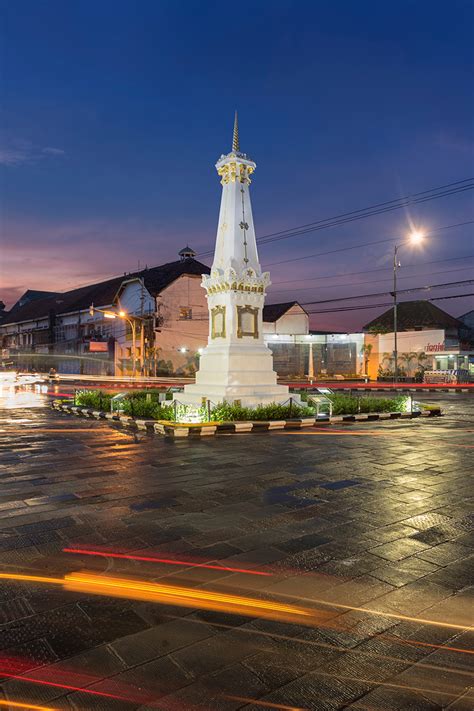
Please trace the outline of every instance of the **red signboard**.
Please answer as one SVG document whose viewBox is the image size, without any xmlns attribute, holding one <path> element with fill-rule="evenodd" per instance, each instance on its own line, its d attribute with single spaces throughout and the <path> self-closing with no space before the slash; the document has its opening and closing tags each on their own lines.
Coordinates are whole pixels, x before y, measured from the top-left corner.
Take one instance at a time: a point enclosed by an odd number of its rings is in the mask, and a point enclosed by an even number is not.
<svg viewBox="0 0 474 711">
<path fill-rule="evenodd" d="M 427 352 L 441 352 L 445 350 L 445 344 L 443 343 L 440 343 L 436 344 L 427 344 L 426 349 Z"/>
<path fill-rule="evenodd" d="M 90 341 L 89 346 L 89 351 L 92 352 L 108 352 L 108 343 L 106 342 L 102 342 Z"/>
</svg>

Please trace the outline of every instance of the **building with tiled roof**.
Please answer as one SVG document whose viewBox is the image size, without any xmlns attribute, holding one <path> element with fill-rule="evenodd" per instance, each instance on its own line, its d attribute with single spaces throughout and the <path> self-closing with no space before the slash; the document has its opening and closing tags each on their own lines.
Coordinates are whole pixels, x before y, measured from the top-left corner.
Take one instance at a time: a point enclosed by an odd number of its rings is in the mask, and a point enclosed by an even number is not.
<svg viewBox="0 0 474 711">
<path fill-rule="evenodd" d="M 26 368 L 34 360 L 34 366 L 41 370 L 54 366 L 65 372 L 125 373 L 131 371 L 132 351 L 132 327 L 127 319 L 119 317 L 118 312 L 123 311 L 136 325 L 136 366 L 140 372 L 155 373 L 157 362 L 164 360 L 169 371 L 179 366 L 186 370 L 190 356 L 205 346 L 207 330 L 207 307 L 204 293 L 200 286 L 201 274 L 209 274 L 209 267 L 189 256 L 181 256 L 179 260 L 62 292 L 42 292 L 28 290 L 0 322 L 0 336 L 3 356 L 16 357 Z M 183 353 L 183 342 L 190 343 Z M 104 310 L 110 312 L 110 318 L 103 314 Z"/>
<path fill-rule="evenodd" d="M 458 379 L 462 382 L 474 378 L 474 332 L 469 326 L 469 313 L 457 319 L 428 300 L 399 302 L 397 310 L 397 345 L 399 369 L 408 377 L 425 372 L 427 378 L 434 378 L 442 382 L 451 382 L 451 378 Z M 373 379 L 377 376 L 390 378 L 393 368 L 394 358 L 393 307 L 363 326 L 366 347 L 370 345 L 369 374 Z"/>
<path fill-rule="evenodd" d="M 297 301 L 267 304 L 263 308 L 263 329 L 265 334 L 289 334 L 296 335 L 307 334 L 309 331 L 309 318 L 307 313 Z"/>
<path fill-rule="evenodd" d="M 457 331 L 461 326 L 461 322 L 431 302 L 424 300 L 402 302 L 398 303 L 397 310 L 397 330 L 401 332 L 434 329 L 443 329 Z M 388 332 L 393 330 L 393 308 L 391 307 L 379 316 L 375 318 L 363 327 L 363 332 Z"/>
</svg>

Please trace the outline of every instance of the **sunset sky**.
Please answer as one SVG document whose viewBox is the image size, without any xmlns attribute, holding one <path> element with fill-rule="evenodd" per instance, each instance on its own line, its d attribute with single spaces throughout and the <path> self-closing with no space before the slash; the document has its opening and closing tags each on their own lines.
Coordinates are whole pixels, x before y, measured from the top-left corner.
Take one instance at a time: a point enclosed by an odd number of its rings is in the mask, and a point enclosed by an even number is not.
<svg viewBox="0 0 474 711">
<path fill-rule="evenodd" d="M 223 4 L 222 0 L 87 1 L 4 2 L 2 20 L 0 171 L 1 179 L 1 298 L 10 306 L 27 289 L 64 290 L 138 268 L 176 260 L 178 250 L 188 243 L 199 253 L 213 249 L 221 189 L 214 165 L 218 157 L 231 149 L 233 110 L 239 110 L 241 147 L 258 163 L 251 190 L 258 237 L 472 177 L 474 153 L 472 71 L 473 4 L 465 0 L 334 1 L 257 0 Z M 401 252 L 400 288 L 472 279 L 474 263 L 473 224 L 449 227 L 474 220 L 471 190 L 451 196 L 261 246 L 261 265 L 270 270 L 273 283 L 267 301 L 315 301 L 390 290 L 393 241 L 347 250 L 355 245 L 397 237 L 402 241 L 413 225 L 430 233 L 421 249 Z M 357 330 L 384 308 L 312 315 L 312 328 Z M 455 316 L 474 308 L 474 297 L 434 302 Z M 432 297 L 474 292 L 474 284 L 430 291 Z M 365 299 L 342 305 L 370 304 Z M 424 298 L 418 293 L 403 298 Z"/>
</svg>

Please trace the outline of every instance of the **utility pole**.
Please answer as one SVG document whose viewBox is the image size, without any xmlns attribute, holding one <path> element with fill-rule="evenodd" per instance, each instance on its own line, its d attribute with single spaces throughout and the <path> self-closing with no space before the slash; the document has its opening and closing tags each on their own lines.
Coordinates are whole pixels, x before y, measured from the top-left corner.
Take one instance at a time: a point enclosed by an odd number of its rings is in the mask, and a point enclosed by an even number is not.
<svg viewBox="0 0 474 711">
<path fill-rule="evenodd" d="M 314 376 L 314 372 L 313 349 L 313 341 L 311 336 L 311 339 L 309 343 L 309 351 L 308 368 L 308 372 L 307 376 L 310 383 L 311 384 L 313 384 Z"/>
<path fill-rule="evenodd" d="M 393 314 L 394 352 L 394 370 L 393 379 L 394 385 L 397 381 L 398 373 L 398 317 L 397 311 L 398 307 L 397 298 L 397 270 L 400 266 L 398 259 L 398 252 L 401 247 L 409 244 L 416 245 L 421 243 L 424 238 L 424 234 L 419 231 L 414 231 L 409 234 L 408 240 L 394 247 L 393 268 Z"/>
<path fill-rule="evenodd" d="M 394 340 L 394 370 L 393 379 L 394 385 L 397 381 L 398 361 L 398 352 L 397 313 L 397 270 L 399 266 L 398 259 L 398 252 L 399 246 L 395 245 L 394 249 L 393 268 L 393 318 Z"/>
<path fill-rule="evenodd" d="M 145 351 L 145 322 L 144 318 L 141 322 L 140 335 L 140 369 L 141 375 L 144 375 Z"/>
<path fill-rule="evenodd" d="M 141 375 L 144 375 L 145 353 L 145 336 L 144 301 L 144 281 L 142 276 L 140 279 L 141 288 L 140 301 L 140 316 L 141 320 L 140 337 L 140 371 Z"/>
</svg>

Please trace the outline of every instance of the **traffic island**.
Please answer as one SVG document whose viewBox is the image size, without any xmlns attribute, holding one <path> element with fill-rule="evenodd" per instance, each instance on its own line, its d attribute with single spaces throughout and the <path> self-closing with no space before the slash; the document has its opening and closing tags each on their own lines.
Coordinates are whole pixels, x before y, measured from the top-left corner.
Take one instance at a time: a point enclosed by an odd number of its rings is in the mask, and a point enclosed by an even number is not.
<svg viewBox="0 0 474 711">
<path fill-rule="evenodd" d="M 440 408 L 432 406 L 428 409 L 404 412 L 353 414 L 333 416 L 321 415 L 317 417 L 293 418 L 283 420 L 261 421 L 187 423 L 180 422 L 160 421 L 152 419 L 141 419 L 114 413 L 92 410 L 88 408 L 55 401 L 51 407 L 57 411 L 99 420 L 108 420 L 126 427 L 137 429 L 171 438 L 201 437 L 222 434 L 262 433 L 277 430 L 296 430 L 322 424 L 359 423 L 386 420 L 425 418 L 430 417 L 439 417 L 442 413 Z"/>
</svg>

